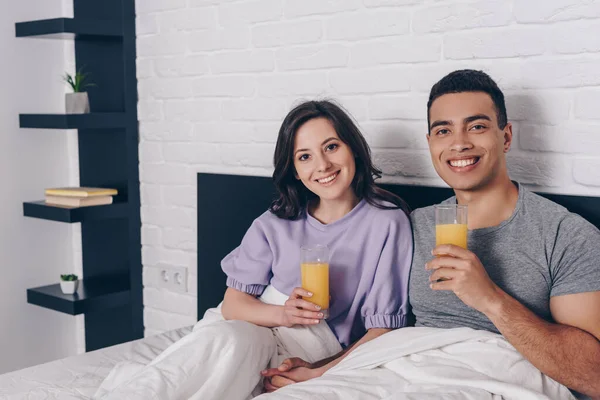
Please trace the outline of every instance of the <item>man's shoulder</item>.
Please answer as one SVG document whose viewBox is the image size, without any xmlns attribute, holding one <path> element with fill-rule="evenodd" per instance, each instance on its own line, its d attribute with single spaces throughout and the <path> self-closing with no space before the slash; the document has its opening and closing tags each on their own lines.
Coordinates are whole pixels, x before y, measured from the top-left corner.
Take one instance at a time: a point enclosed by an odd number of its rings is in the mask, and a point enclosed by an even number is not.
<svg viewBox="0 0 600 400">
<path fill-rule="evenodd" d="M 435 220 L 435 208 L 434 210 L 435 205 L 430 205 L 430 206 L 418 208 L 413 210 L 410 215 L 410 218 L 413 225 L 429 224 Z M 451 197 L 437 204 L 444 204 L 455 203 L 455 197 Z"/>
<path fill-rule="evenodd" d="M 542 222 L 542 223 L 554 225 L 589 225 L 593 227 L 591 223 L 579 215 L 570 211 L 565 207 L 543 196 L 527 190 L 524 194 L 524 204 L 527 213 L 534 216 Z"/>
</svg>

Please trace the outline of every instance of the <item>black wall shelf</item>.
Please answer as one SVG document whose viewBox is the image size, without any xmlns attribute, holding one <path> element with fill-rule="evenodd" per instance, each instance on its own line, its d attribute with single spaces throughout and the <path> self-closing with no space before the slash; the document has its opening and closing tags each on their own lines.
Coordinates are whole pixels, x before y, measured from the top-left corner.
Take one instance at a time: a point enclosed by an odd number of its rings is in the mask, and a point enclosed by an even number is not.
<svg viewBox="0 0 600 400">
<path fill-rule="evenodd" d="M 122 128 L 127 126 L 127 113 L 109 112 L 105 113 L 73 114 L 19 114 L 20 128 L 51 129 L 95 129 Z"/>
<path fill-rule="evenodd" d="M 56 284 L 28 289 L 27 292 L 27 299 L 28 303 L 72 315 L 106 310 L 112 308 L 120 307 L 129 304 L 130 300 L 129 280 L 125 277 L 118 277 L 112 280 L 102 279 L 81 280 L 76 294 L 63 294 L 60 288 L 60 284 Z"/>
<path fill-rule="evenodd" d="M 79 186 L 114 188 L 119 192 L 111 205 L 74 208 L 46 205 L 43 201 L 23 202 L 24 216 L 62 222 L 81 222 L 81 233 L 83 281 L 77 295 L 63 295 L 58 284 L 27 290 L 28 302 L 69 314 L 84 314 L 86 351 L 91 351 L 143 337 L 143 287 L 142 282 L 138 139 L 135 18 L 135 0 L 73 0 L 73 18 L 62 18 L 16 23 L 15 28 L 17 37 L 50 38 L 73 38 L 75 50 L 75 70 L 83 70 L 95 86 L 87 88 L 91 110 L 90 114 L 21 114 L 19 118 L 20 128 L 49 129 L 78 129 Z M 47 79 L 57 79 L 48 75 Z"/>
<path fill-rule="evenodd" d="M 53 19 L 40 20 L 16 23 L 15 27 L 16 37 L 33 37 L 59 39 L 79 39 L 94 38 L 98 37 L 103 38 L 120 38 L 124 35 L 120 21 L 65 18 L 55 18 Z"/>
<path fill-rule="evenodd" d="M 128 218 L 128 205 L 125 203 L 116 203 L 108 205 L 87 207 L 80 207 L 72 208 L 46 204 L 44 201 L 36 201 L 34 202 L 27 202 L 23 203 L 23 210 L 24 216 L 61 222 L 72 223 L 80 222 L 103 219 L 120 218 Z"/>
</svg>

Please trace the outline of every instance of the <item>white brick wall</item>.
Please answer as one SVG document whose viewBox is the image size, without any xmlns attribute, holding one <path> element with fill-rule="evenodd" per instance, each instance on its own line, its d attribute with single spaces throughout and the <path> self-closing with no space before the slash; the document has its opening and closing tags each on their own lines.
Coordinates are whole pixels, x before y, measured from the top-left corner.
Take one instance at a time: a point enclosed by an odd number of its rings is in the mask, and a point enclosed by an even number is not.
<svg viewBox="0 0 600 400">
<path fill-rule="evenodd" d="M 141 190 L 142 200 L 145 323 L 148 335 L 194 322 L 196 318 L 196 173 L 200 171 L 270 175 L 273 148 L 281 119 L 299 98 L 330 97 L 338 99 L 359 122 L 388 181 L 443 185 L 432 168 L 425 139 L 427 94 L 432 84 L 452 70 L 462 68 L 482 69 L 491 74 L 506 92 L 509 118 L 515 122 L 515 139 L 509 162 L 512 176 L 538 190 L 575 194 L 600 195 L 600 2 L 585 0 L 491 0 L 187 0 L 137 0 L 137 10 Z M 188 294 L 174 293 L 157 288 L 161 264 L 188 268 Z"/>
</svg>

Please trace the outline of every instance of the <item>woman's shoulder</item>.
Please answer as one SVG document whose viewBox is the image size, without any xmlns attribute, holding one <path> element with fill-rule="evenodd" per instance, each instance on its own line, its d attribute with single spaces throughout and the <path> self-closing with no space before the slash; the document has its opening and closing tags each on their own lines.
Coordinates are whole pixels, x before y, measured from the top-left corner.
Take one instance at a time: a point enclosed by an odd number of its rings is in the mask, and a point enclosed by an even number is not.
<svg viewBox="0 0 600 400">
<path fill-rule="evenodd" d="M 276 215 L 270 210 L 266 210 L 265 212 L 258 217 L 253 221 L 253 225 L 257 225 L 263 229 L 275 229 L 283 227 L 287 227 L 301 222 L 302 218 L 292 220 L 281 218 Z"/>
<path fill-rule="evenodd" d="M 376 200 L 374 204 L 367 202 L 366 206 L 369 212 L 372 216 L 372 222 L 381 225 L 394 225 L 402 227 L 406 226 L 410 228 L 410 221 L 406 212 L 401 208 L 390 202 L 380 200 Z"/>
</svg>

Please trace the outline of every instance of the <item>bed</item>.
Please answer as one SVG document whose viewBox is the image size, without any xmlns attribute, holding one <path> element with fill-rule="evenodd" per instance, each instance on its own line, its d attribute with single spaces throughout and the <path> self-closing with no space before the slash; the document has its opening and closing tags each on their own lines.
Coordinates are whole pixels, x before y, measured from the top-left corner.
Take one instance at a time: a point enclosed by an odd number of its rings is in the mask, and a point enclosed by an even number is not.
<svg viewBox="0 0 600 400">
<path fill-rule="evenodd" d="M 215 306 L 221 301 L 225 288 L 225 277 L 220 268 L 220 260 L 239 243 L 243 235 L 254 219 L 268 208 L 274 192 L 271 179 L 264 177 L 199 173 L 197 177 L 198 257 L 198 316 L 202 316 L 207 309 Z M 28 368 L 0 376 L 0 399 L 90 399 L 100 384 L 118 362 L 128 360 L 147 363 L 171 344 L 192 331 L 187 327 L 155 336 Z M 403 197 L 413 209 L 438 202 L 452 195 L 451 189 L 417 186 L 384 184 L 383 187 Z M 600 228 L 600 198 L 592 197 L 541 194 L 583 216 L 595 225 Z"/>
</svg>

